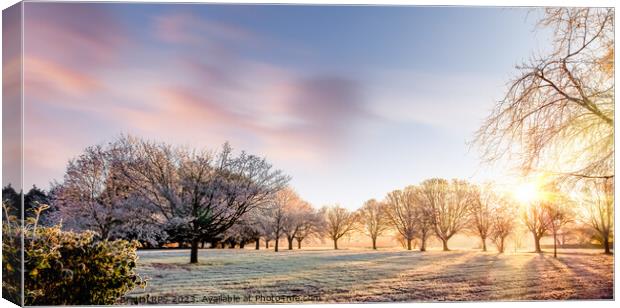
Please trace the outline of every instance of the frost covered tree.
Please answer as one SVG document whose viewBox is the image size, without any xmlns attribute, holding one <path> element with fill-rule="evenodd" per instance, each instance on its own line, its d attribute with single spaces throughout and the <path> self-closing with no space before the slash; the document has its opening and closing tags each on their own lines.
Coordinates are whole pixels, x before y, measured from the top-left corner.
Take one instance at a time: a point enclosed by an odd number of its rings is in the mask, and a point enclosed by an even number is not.
<svg viewBox="0 0 620 308">
<path fill-rule="evenodd" d="M 490 185 L 484 185 L 480 187 L 472 186 L 471 194 L 470 217 L 470 228 L 476 236 L 480 237 L 483 251 L 487 251 L 486 241 L 491 231 L 493 210 L 499 200 L 497 196 Z"/>
<path fill-rule="evenodd" d="M 333 241 L 335 250 L 338 250 L 338 240 L 344 236 L 353 232 L 356 228 L 357 218 L 354 212 L 353 212 L 336 204 L 331 206 L 324 206 L 321 210 L 325 220 L 325 234 Z"/>
<path fill-rule="evenodd" d="M 449 250 L 448 243 L 449 239 L 467 226 L 471 197 L 471 185 L 465 181 L 456 179 L 449 181 L 442 179 L 430 179 L 422 182 L 420 186 L 420 197 L 424 205 L 432 223 L 435 234 L 442 242 L 444 252 Z"/>
<path fill-rule="evenodd" d="M 279 250 L 279 240 L 284 235 L 288 228 L 292 234 L 292 229 L 295 224 L 296 216 L 296 211 L 302 201 L 297 193 L 291 188 L 287 187 L 277 192 L 274 197 L 264 209 L 263 216 L 269 232 L 273 234 L 273 239 L 275 242 L 274 249 L 277 253 Z"/>
<path fill-rule="evenodd" d="M 255 223 L 248 215 L 244 215 L 230 228 L 223 234 L 224 242 L 228 242 L 233 249 L 238 244 L 240 249 L 245 248 L 245 245 L 255 240 L 258 248 L 258 243 L 257 239 L 260 235 L 260 232 Z"/>
<path fill-rule="evenodd" d="M 314 211 L 313 207 L 307 202 L 299 199 L 299 202 L 293 203 L 290 209 L 289 218 L 285 223 L 284 229 L 284 233 L 287 240 L 289 250 L 293 250 L 293 244 L 295 239 L 298 238 L 298 234 L 305 232 L 307 227 L 311 225 L 313 219 Z"/>
<path fill-rule="evenodd" d="M 506 245 L 506 240 L 513 231 L 515 227 L 515 216 L 514 209 L 509 203 L 504 203 L 493 208 L 490 217 L 490 225 L 489 236 L 497 248 L 499 253 L 504 253 Z"/>
<path fill-rule="evenodd" d="M 396 190 L 389 193 L 386 198 L 386 212 L 391 224 L 402 237 L 406 243 L 407 250 L 412 250 L 412 242 L 416 235 L 417 229 L 417 215 L 416 208 L 417 198 L 416 194 L 417 192 L 415 187 L 410 186 L 402 190 Z"/>
<path fill-rule="evenodd" d="M 204 240 L 210 240 L 221 235 L 230 228 L 246 213 L 257 207 L 263 206 L 272 200 L 274 194 L 285 186 L 289 178 L 273 168 L 265 159 L 243 152 L 235 156 L 230 146 L 226 143 L 219 152 L 195 151 L 162 143 L 157 143 L 130 137 L 122 137 L 113 144 L 115 166 L 119 169 L 124 182 L 131 191 L 138 194 L 146 201 L 157 209 L 158 214 L 170 224 L 177 226 L 176 231 L 183 231 L 183 235 L 191 244 L 190 263 L 198 263 L 198 244 Z"/>
<path fill-rule="evenodd" d="M 389 227 L 389 217 L 384 204 L 374 199 L 370 199 L 364 203 L 364 204 L 358 211 L 359 221 L 366 235 L 370 237 L 372 241 L 372 249 L 377 250 L 376 242 L 378 237 L 386 231 Z"/>
<path fill-rule="evenodd" d="M 110 158 L 110 152 L 102 146 L 93 146 L 85 149 L 84 153 L 69 162 L 62 182 L 51 189 L 53 193 L 52 200 L 53 207 L 56 211 L 53 219 L 62 223 L 65 228 L 81 231 L 86 230 L 91 230 L 96 232 L 101 239 L 108 239 L 121 226 L 131 219 L 132 213 L 132 208 L 129 201 L 130 193 L 128 188 L 119 178 Z"/>
</svg>

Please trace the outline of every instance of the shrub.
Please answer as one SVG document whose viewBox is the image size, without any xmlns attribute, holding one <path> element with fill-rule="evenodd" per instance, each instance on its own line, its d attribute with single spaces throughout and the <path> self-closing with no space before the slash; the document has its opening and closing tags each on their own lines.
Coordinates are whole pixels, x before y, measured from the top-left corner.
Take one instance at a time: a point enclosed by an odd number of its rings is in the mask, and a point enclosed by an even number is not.
<svg viewBox="0 0 620 308">
<path fill-rule="evenodd" d="M 134 272 L 137 259 L 136 250 L 138 243 L 121 240 L 113 241 L 95 241 L 93 232 L 78 233 L 63 231 L 59 226 L 45 227 L 37 226 L 39 215 L 47 206 L 36 207 L 34 218 L 28 219 L 23 228 L 19 227 L 14 216 L 7 215 L 9 221 L 4 223 L 2 232 L 8 232 L 13 240 L 8 243 L 16 243 L 23 232 L 24 238 L 24 305 L 106 305 L 113 304 L 123 295 L 137 286 L 144 286 L 145 282 Z M 7 255 L 16 252 L 3 244 L 3 259 L 11 260 L 20 257 Z"/>
</svg>

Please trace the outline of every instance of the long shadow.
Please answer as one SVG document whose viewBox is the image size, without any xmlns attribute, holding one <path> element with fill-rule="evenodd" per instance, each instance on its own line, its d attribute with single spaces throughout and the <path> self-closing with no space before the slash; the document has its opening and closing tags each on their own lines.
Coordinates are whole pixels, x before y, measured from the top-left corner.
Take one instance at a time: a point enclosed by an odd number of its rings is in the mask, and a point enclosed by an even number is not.
<svg viewBox="0 0 620 308">
<path fill-rule="evenodd" d="M 575 298 L 582 299 L 613 299 L 613 288 L 614 290 L 613 275 L 614 268 L 613 265 L 613 258 L 610 266 L 598 266 L 598 271 L 594 268 L 592 262 L 586 262 L 588 261 L 592 261 L 592 259 L 586 260 L 582 257 L 578 256 L 565 256 L 559 258 L 559 262 L 563 263 L 574 278 L 575 282 Z M 604 262 L 603 258 L 607 255 L 602 255 L 596 256 L 602 259 L 595 262 Z M 589 257 L 593 257 L 591 254 Z"/>
<path fill-rule="evenodd" d="M 449 252 L 435 252 L 419 253 L 420 259 L 424 258 L 424 260 L 413 264 L 412 268 L 408 271 L 389 276 L 365 286 L 371 290 L 374 286 L 389 285 L 388 290 L 384 290 L 385 294 L 378 294 L 374 292 L 373 296 L 369 296 L 361 298 L 352 298 L 353 301 L 430 301 L 453 300 L 466 300 L 464 296 L 455 295 L 455 290 L 467 283 L 466 281 L 471 278 L 466 275 L 459 275 L 455 273 L 472 271 L 473 267 L 477 271 L 486 269 L 475 265 L 492 256 L 477 255 L 475 252 L 453 251 Z M 418 263 L 423 263 L 418 267 L 414 267 Z"/>
<path fill-rule="evenodd" d="M 314 294 L 319 295 L 327 301 L 365 301 L 355 294 L 359 291 L 365 294 L 369 291 L 378 290 L 388 282 L 396 282 L 409 270 L 414 270 L 420 266 L 428 266 L 432 261 L 439 262 L 445 258 L 462 256 L 466 253 L 450 253 L 442 254 L 424 253 L 415 251 L 379 253 L 375 252 L 353 254 L 346 256 L 326 256 L 313 268 L 288 274 L 280 279 L 262 286 L 264 290 L 277 290 L 286 294 L 299 295 L 310 295 Z M 394 283 L 390 283 L 391 287 L 390 292 L 399 292 Z M 401 290 L 405 295 L 408 290 Z"/>
<path fill-rule="evenodd" d="M 503 267 L 505 260 L 495 253 L 473 252 L 474 256 L 459 264 L 453 264 L 442 268 L 434 278 L 434 283 L 442 287 L 436 288 L 427 294 L 429 300 L 469 301 L 470 300 L 490 300 L 496 289 L 496 285 L 492 278 L 492 274 L 497 267 Z"/>
<path fill-rule="evenodd" d="M 574 278 L 564 264 L 554 258 L 552 254 L 540 253 L 536 253 L 536 255 L 528 261 L 524 269 L 527 278 L 526 282 L 526 291 L 524 299 L 543 300 L 553 300 L 574 298 L 576 285 Z"/>
</svg>

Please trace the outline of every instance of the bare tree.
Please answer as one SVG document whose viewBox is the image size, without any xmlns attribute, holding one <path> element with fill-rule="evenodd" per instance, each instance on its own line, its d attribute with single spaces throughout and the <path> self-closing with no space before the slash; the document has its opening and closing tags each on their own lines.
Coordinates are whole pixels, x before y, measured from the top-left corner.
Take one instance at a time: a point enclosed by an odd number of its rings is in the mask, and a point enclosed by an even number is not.
<svg viewBox="0 0 620 308">
<path fill-rule="evenodd" d="M 604 247 L 605 253 L 610 255 L 611 251 L 611 239 L 613 235 L 614 221 L 614 183 L 613 179 L 603 179 L 601 180 L 591 180 L 584 183 L 582 194 L 583 198 L 582 203 L 585 207 L 584 216 L 584 222 L 598 234 Z"/>
<path fill-rule="evenodd" d="M 486 252 L 487 251 L 486 240 L 488 238 L 491 231 L 493 210 L 497 205 L 498 199 L 491 186 L 487 184 L 481 187 L 476 187 L 472 186 L 470 211 L 471 225 L 471 229 L 476 235 L 480 237 L 482 245 L 482 250 Z"/>
<path fill-rule="evenodd" d="M 489 235 L 491 239 L 494 243 L 499 253 L 503 253 L 505 250 L 506 240 L 511 233 L 512 233 L 515 226 L 514 217 L 514 211 L 510 204 L 505 203 L 494 208 L 490 217 L 490 230 Z M 519 246 L 516 243 L 515 246 Z"/>
<path fill-rule="evenodd" d="M 294 203 L 290 210 L 289 218 L 286 222 L 284 228 L 284 233 L 286 237 L 288 244 L 288 249 L 291 250 L 293 249 L 293 241 L 297 238 L 299 233 L 303 233 L 306 229 L 311 223 L 313 219 L 314 210 L 310 204 L 300 199 L 299 202 Z"/>
<path fill-rule="evenodd" d="M 389 193 L 388 194 L 385 201 L 387 215 L 392 225 L 403 238 L 406 242 L 407 251 L 412 249 L 412 242 L 416 235 L 416 223 L 417 215 L 416 208 L 416 187 L 410 186 L 402 190 L 396 190 Z"/>
<path fill-rule="evenodd" d="M 422 199 L 422 195 L 419 188 L 418 190 L 418 201 L 414 210 L 415 219 L 417 227 L 417 235 L 420 239 L 420 251 L 426 251 L 426 244 L 429 237 L 434 230 L 432 221 L 431 216 L 429 212 Z"/>
<path fill-rule="evenodd" d="M 385 205 L 373 199 L 372 199 L 365 202 L 363 206 L 358 211 L 358 216 L 365 232 L 372 240 L 372 249 L 375 250 L 377 249 L 376 243 L 377 239 L 389 226 L 389 216 L 385 208 Z"/>
<path fill-rule="evenodd" d="M 305 217 L 305 218 L 302 224 L 295 235 L 296 241 L 297 239 L 298 249 L 302 249 L 302 242 L 309 237 L 314 236 L 321 236 L 322 231 L 325 230 L 325 223 L 324 216 L 320 212 L 313 208 L 309 216 Z"/>
<path fill-rule="evenodd" d="M 274 194 L 285 186 L 289 179 L 278 170 L 273 170 L 272 166 L 264 159 L 242 152 L 235 157 L 230 146 L 226 143 L 219 153 L 197 152 L 160 143 L 154 143 L 130 137 L 121 137 L 114 145 L 116 167 L 121 170 L 124 180 L 133 192 L 137 193 L 159 210 L 159 214 L 170 223 L 182 227 L 191 243 L 190 263 L 198 263 L 198 246 L 201 241 L 219 236 L 231 227 L 246 213 L 257 207 L 266 205 L 273 198 Z"/>
<path fill-rule="evenodd" d="M 467 226 L 469 209 L 471 198 L 471 185 L 465 181 L 456 179 L 449 181 L 442 179 L 431 179 L 423 181 L 420 187 L 421 199 L 430 216 L 436 236 L 442 241 L 444 252 L 449 250 L 448 243 L 449 239 Z"/>
<path fill-rule="evenodd" d="M 301 201 L 297 193 L 290 188 L 286 188 L 277 192 L 274 199 L 266 208 L 263 216 L 267 221 L 270 226 L 270 229 L 274 236 L 275 245 L 274 249 L 277 253 L 279 250 L 279 240 L 285 233 L 286 227 L 291 228 L 294 223 L 292 220 L 294 220 L 295 209 Z"/>
<path fill-rule="evenodd" d="M 322 212 L 325 218 L 325 232 L 334 243 L 334 249 L 338 250 L 338 240 L 344 236 L 349 234 L 355 230 L 356 224 L 356 214 L 338 205 L 334 205 L 332 206 L 326 206 L 322 208 Z"/>
<path fill-rule="evenodd" d="M 558 233 L 564 226 L 573 221 L 573 215 L 568 204 L 568 200 L 556 198 L 556 199 L 550 202 L 547 202 L 544 204 L 547 215 L 549 229 L 551 230 L 553 236 L 554 248 L 554 257 L 558 258 L 557 257 L 557 253 Z"/>
<path fill-rule="evenodd" d="M 535 246 L 535 252 L 541 253 L 540 239 L 548 232 L 549 228 L 549 223 L 548 214 L 546 208 L 545 201 L 537 201 L 529 204 L 523 209 L 522 214 L 522 221 L 529 231 L 532 234 Z"/>
<path fill-rule="evenodd" d="M 584 179 L 614 177 L 613 159 L 614 155 L 613 137 L 614 133 L 614 12 L 613 8 L 547 8 L 544 16 L 538 25 L 542 27 L 548 27 L 554 30 L 553 49 L 547 56 L 535 57 L 529 62 L 517 67 L 519 74 L 511 82 L 506 95 L 478 131 L 475 140 L 482 148 L 482 156 L 488 161 L 496 161 L 501 158 L 517 159 L 526 174 L 533 171 L 544 171 L 575 183 Z"/>
</svg>

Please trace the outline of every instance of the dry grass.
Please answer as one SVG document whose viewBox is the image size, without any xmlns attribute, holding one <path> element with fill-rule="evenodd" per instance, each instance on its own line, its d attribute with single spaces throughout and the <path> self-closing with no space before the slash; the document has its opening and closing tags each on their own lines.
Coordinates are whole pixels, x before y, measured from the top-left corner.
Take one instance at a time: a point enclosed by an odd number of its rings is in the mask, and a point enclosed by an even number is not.
<svg viewBox="0 0 620 308">
<path fill-rule="evenodd" d="M 497 254 L 493 252 L 485 253 L 467 250 L 446 252 L 436 251 L 425 252 L 389 250 L 385 251 L 347 250 L 311 250 L 275 252 L 263 250 L 201 250 L 200 255 L 200 264 L 188 265 L 189 251 L 140 251 L 139 273 L 150 279 L 147 289 L 134 291 L 130 296 L 166 296 L 169 303 L 174 297 L 187 295 L 192 298 L 189 302 L 208 302 L 210 297 L 222 295 L 239 296 L 242 302 L 256 302 L 256 296 L 300 296 L 290 301 L 327 302 L 447 301 L 575 299 L 609 299 L 613 297 L 613 256 L 603 255 L 598 251 L 576 250 L 562 252 L 556 260 L 550 254 L 518 253 Z"/>
</svg>

